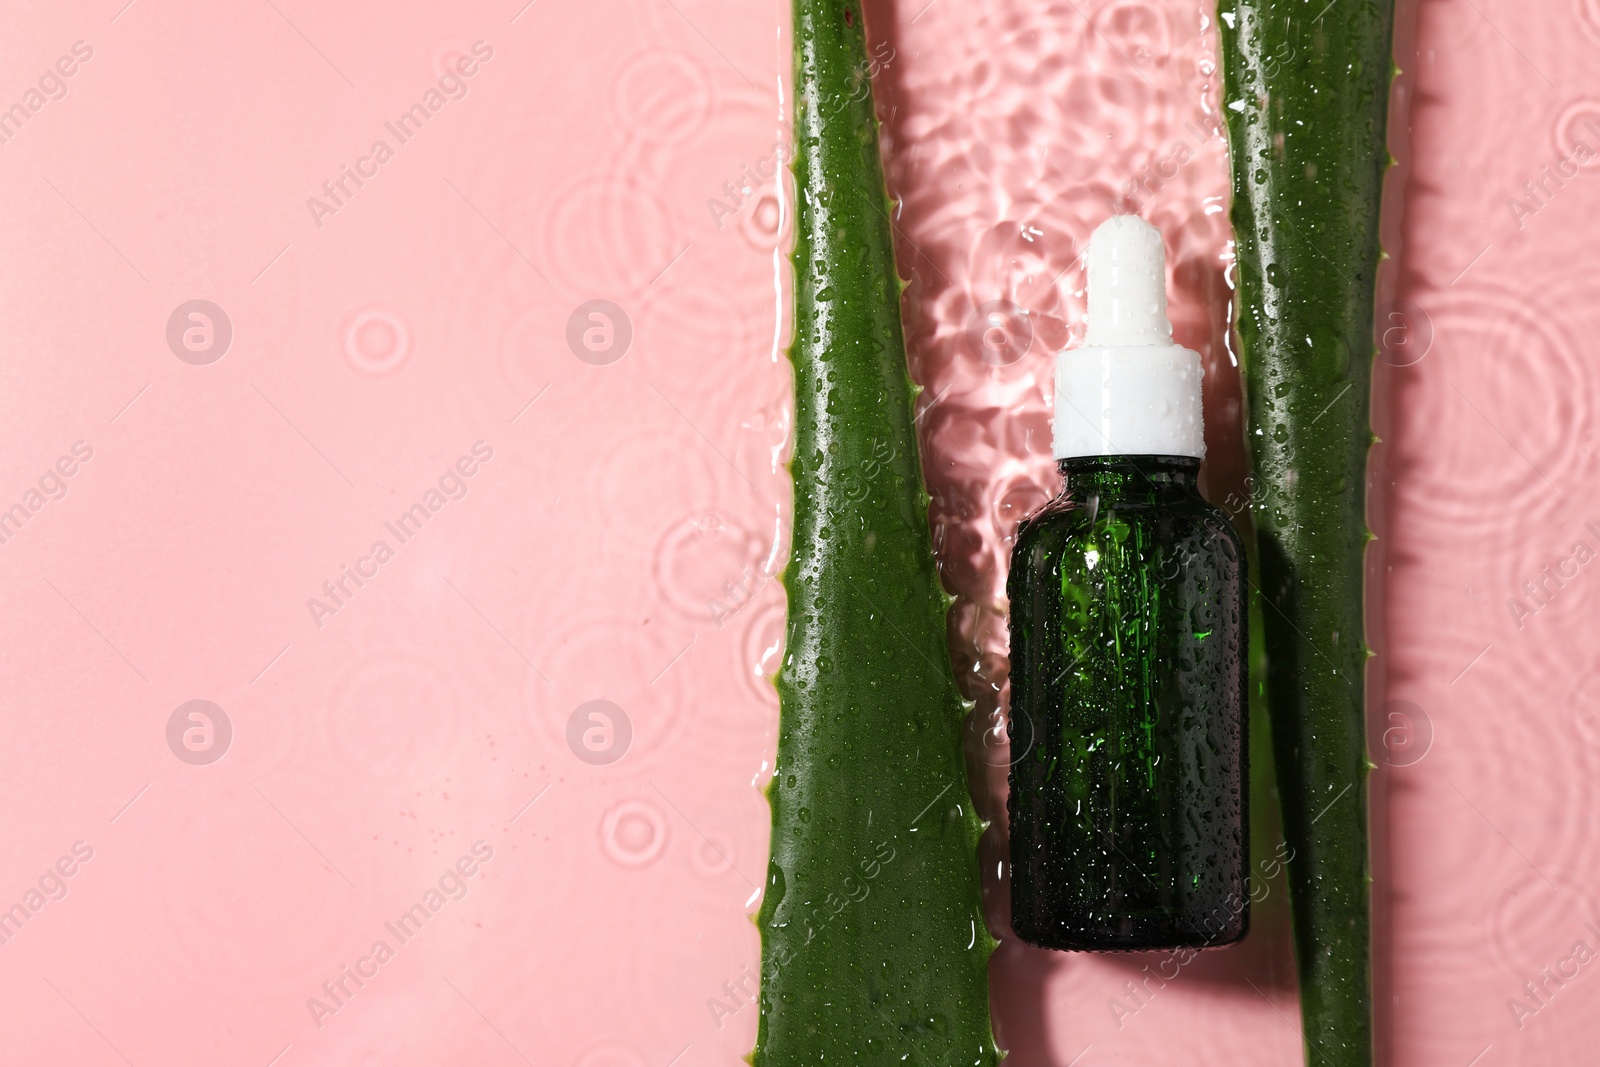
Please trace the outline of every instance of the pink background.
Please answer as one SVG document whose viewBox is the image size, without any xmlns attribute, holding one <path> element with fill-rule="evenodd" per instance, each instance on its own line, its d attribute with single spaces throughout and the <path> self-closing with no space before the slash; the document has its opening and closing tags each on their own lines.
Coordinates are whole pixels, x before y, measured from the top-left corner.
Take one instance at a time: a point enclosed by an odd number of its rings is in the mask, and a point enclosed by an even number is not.
<svg viewBox="0 0 1600 1067">
<path fill-rule="evenodd" d="M 708 0 L 421 4 L 68 2 L 4 5 L 0 105 L 23 104 L 0 147 L 5 388 L 0 390 L 0 511 L 19 505 L 0 545 L 0 643 L 8 653 L 0 732 L 0 909 L 21 905 L 0 946 L 3 1063 L 734 1066 L 754 1041 L 758 906 L 777 709 L 767 682 L 782 635 L 790 397 L 783 345 L 782 183 L 761 176 L 784 137 L 787 7 Z M 1596 646 L 1600 575 L 1573 548 L 1600 549 L 1592 337 L 1600 327 L 1595 170 L 1546 181 L 1579 141 L 1600 149 L 1600 3 L 1427 0 L 1404 12 L 1387 232 L 1386 363 L 1379 374 L 1373 613 L 1381 1038 L 1392 1063 L 1450 1066 L 1584 1062 L 1600 1033 L 1600 965 L 1574 960 L 1575 942 L 1600 950 Z M 1056 487 L 1046 449 L 1049 354 L 1081 329 L 1081 242 L 1113 210 L 1138 210 L 1167 233 L 1177 333 L 1208 362 L 1208 489 L 1219 501 L 1242 483 L 1237 374 L 1226 345 L 1229 235 L 1214 26 L 1181 0 L 872 0 L 867 9 L 907 293 L 906 312 L 942 568 L 957 601 L 951 652 L 977 712 L 969 735 L 979 806 L 997 815 L 1004 760 L 988 742 L 1005 697 L 1003 569 L 1011 530 Z M 1054 956 L 1003 944 L 993 963 L 997 1031 L 1017 1064 L 1295 1064 L 1300 1052 L 1280 884 L 1242 947 L 1208 955 L 1140 1001 L 1123 987 L 1162 957 Z M 221 357 L 168 346 L 168 317 L 192 299 L 218 305 L 233 333 Z M 591 299 L 620 306 L 633 336 L 614 362 L 568 341 L 569 319 Z M 999 301 L 1032 336 L 984 360 L 981 307 Z M 210 736 L 168 744 L 174 710 L 195 699 L 221 707 Z M 982 855 L 996 931 L 1004 922 L 998 826 Z M 386 128 L 433 89 L 436 108 L 404 142 Z M 589 700 L 611 701 L 609 744 L 601 720 L 568 721 Z M 387 528 L 419 502 L 428 519 L 403 540 Z M 417 903 L 427 918 L 403 940 L 388 928 Z M 470 78 L 446 74 L 482 40 Z"/>
</svg>

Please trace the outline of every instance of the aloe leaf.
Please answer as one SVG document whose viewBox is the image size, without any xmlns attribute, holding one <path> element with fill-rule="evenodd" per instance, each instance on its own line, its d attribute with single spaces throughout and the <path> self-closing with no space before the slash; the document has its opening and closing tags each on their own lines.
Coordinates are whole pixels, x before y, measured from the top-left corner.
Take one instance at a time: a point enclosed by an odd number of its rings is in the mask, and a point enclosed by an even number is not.
<svg viewBox="0 0 1600 1067">
<path fill-rule="evenodd" d="M 1232 213 L 1237 245 L 1237 329 L 1245 377 L 1267 664 L 1267 689 L 1282 804 L 1307 1062 L 1357 1066 L 1373 1062 L 1364 706 L 1363 556 L 1369 537 L 1364 514 L 1365 468 L 1370 443 L 1369 393 L 1374 350 L 1372 324 L 1382 182 L 1389 159 L 1385 141 L 1393 25 L 1392 0 L 1341 0 L 1307 5 L 1299 0 L 1222 0 L 1219 6 L 1234 190 Z"/>
<path fill-rule="evenodd" d="M 949 602 L 936 573 L 912 411 L 915 392 L 907 371 L 889 201 L 884 184 L 860 8 L 839 0 L 795 0 L 795 151 L 794 339 L 789 354 L 794 373 L 793 528 L 791 555 L 783 577 L 789 612 L 785 658 L 776 679 L 781 708 L 776 770 L 768 790 L 773 820 L 769 879 L 759 917 L 763 946 L 761 1017 L 752 1063 L 759 1067 L 870 1063 L 981 1067 L 998 1062 L 988 1011 L 987 962 L 994 946 L 982 914 L 976 847 L 982 827 L 970 800 L 962 749 L 962 724 L 968 709 L 953 681 L 945 627 Z"/>
</svg>

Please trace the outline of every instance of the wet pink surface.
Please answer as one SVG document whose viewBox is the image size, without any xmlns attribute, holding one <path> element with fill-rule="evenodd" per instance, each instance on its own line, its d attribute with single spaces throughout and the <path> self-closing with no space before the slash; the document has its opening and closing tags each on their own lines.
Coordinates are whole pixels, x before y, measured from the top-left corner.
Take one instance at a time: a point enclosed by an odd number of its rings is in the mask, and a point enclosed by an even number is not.
<svg viewBox="0 0 1600 1067">
<path fill-rule="evenodd" d="M 777 706 L 766 680 L 781 638 L 790 377 L 782 359 L 781 184 L 772 174 L 788 60 L 784 5 L 711 2 L 465 3 L 438 10 L 276 1 L 239 7 L 115 0 L 6 9 L 0 102 L 24 105 L 0 146 L 6 389 L 0 391 L 0 509 L 18 505 L 0 548 L 8 684 L 0 703 L 0 909 L 0 994 L 8 1008 L 0 1063 L 735 1065 L 754 1040 L 755 908 L 764 865 Z M 1593 570 L 1573 548 L 1600 549 L 1594 442 L 1593 166 L 1532 200 L 1524 189 L 1585 142 L 1600 150 L 1600 5 L 1426 2 L 1417 10 L 1409 162 L 1391 206 L 1399 353 L 1383 378 L 1386 496 L 1376 515 L 1388 567 L 1375 714 L 1402 713 L 1382 750 L 1385 1047 L 1404 1064 L 1584 1062 L 1600 989 L 1573 944 L 1600 949 L 1596 880 Z M 1208 363 L 1209 491 L 1220 500 L 1242 483 L 1237 380 L 1227 348 L 1226 177 L 1212 31 L 1192 3 L 876 1 L 867 6 L 907 291 L 906 310 L 942 568 L 957 600 L 951 650 L 977 711 L 969 744 L 979 802 L 997 814 L 1004 757 L 989 741 L 1005 695 L 1003 574 L 1010 531 L 1054 486 L 1048 455 L 1048 354 L 1081 330 L 1081 242 L 1112 210 L 1139 210 L 1168 234 L 1176 331 Z M 1202 958 L 1149 996 L 1126 991 L 1162 958 L 1060 956 L 1003 945 L 993 965 L 997 1029 L 1018 1065 L 1298 1062 L 1295 997 L 1279 891 L 1243 947 Z M 982 855 L 996 931 L 1004 927 L 998 827 Z"/>
<path fill-rule="evenodd" d="M 1594 339 L 1600 329 L 1594 220 L 1600 205 L 1594 153 L 1600 152 L 1600 74 L 1591 59 L 1600 41 L 1600 5 L 1585 1 L 1524 7 L 1498 1 L 1464 6 L 1430 0 L 1418 7 L 1411 150 L 1398 295 L 1432 330 L 1432 345 L 1420 362 L 1389 374 L 1391 457 L 1387 699 L 1409 703 L 1370 710 L 1406 712 L 1432 728 L 1426 757 L 1390 772 L 1388 880 L 1393 939 L 1391 1048 L 1397 1063 L 1553 1064 L 1591 1061 L 1600 1020 L 1600 824 L 1595 818 L 1600 734 L 1595 677 L 1600 591 L 1585 560 L 1600 547 L 1595 416 L 1600 378 Z"/>
</svg>

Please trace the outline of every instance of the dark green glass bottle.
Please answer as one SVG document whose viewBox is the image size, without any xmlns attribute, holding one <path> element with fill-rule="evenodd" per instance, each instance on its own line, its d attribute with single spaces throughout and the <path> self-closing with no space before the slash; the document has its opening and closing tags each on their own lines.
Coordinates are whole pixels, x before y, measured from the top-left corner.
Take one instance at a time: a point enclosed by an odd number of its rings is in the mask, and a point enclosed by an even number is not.
<svg viewBox="0 0 1600 1067">
<path fill-rule="evenodd" d="M 1010 815 L 1013 928 L 1022 940 L 1049 948 L 1094 950 L 1216 945 L 1239 940 L 1248 928 L 1248 896 L 1245 564 L 1242 543 L 1224 514 L 1200 498 L 1196 485 L 1199 460 L 1174 457 L 1094 457 L 1062 460 L 1065 492 L 1019 528 L 1008 587 L 1011 605 L 1011 774 Z"/>
<path fill-rule="evenodd" d="M 1010 840 L 1013 930 L 1025 942 L 1056 949 L 1121 950 L 1221 945 L 1241 939 L 1248 927 L 1246 565 L 1242 542 L 1226 516 L 1198 494 L 1197 477 L 1204 450 L 1200 356 L 1173 343 L 1166 314 L 1164 256 L 1160 233 L 1134 216 L 1111 218 L 1095 232 L 1088 250 L 1088 326 L 1082 346 L 1057 355 L 1053 449 L 1065 482 L 1063 494 L 1019 526 L 1010 571 Z"/>
</svg>

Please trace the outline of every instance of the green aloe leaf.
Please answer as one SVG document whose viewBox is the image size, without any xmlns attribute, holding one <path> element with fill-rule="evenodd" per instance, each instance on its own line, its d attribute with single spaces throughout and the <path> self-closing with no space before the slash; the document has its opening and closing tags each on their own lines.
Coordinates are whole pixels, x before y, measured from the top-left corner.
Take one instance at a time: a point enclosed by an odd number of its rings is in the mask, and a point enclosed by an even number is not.
<svg viewBox="0 0 1600 1067">
<path fill-rule="evenodd" d="M 1364 550 L 1369 539 L 1364 513 L 1365 469 L 1370 444 L 1369 395 L 1374 345 L 1372 327 L 1382 181 L 1389 159 L 1385 142 L 1393 24 L 1393 0 L 1344 0 L 1306 5 L 1299 0 L 1220 0 L 1226 108 L 1231 144 L 1238 268 L 1237 328 L 1246 387 L 1271 720 L 1282 803 L 1307 1059 L 1311 1064 L 1360 1065 L 1372 1063 L 1364 676 L 1368 654 L 1363 635 Z"/>
<path fill-rule="evenodd" d="M 759 917 L 763 946 L 760 1027 L 752 1062 L 758 1067 L 868 1063 L 984 1067 L 999 1061 L 988 1013 L 987 962 L 994 946 L 982 914 L 976 847 L 982 827 L 970 800 L 962 749 L 962 724 L 968 709 L 953 681 L 947 641 L 948 605 L 935 569 L 900 316 L 900 292 L 860 8 L 842 0 L 796 0 L 794 338 L 790 352 L 796 392 L 792 553 L 783 577 L 789 612 L 786 653 L 776 680 L 781 706 L 777 767 L 768 791 L 773 820 L 768 884 Z"/>
</svg>

